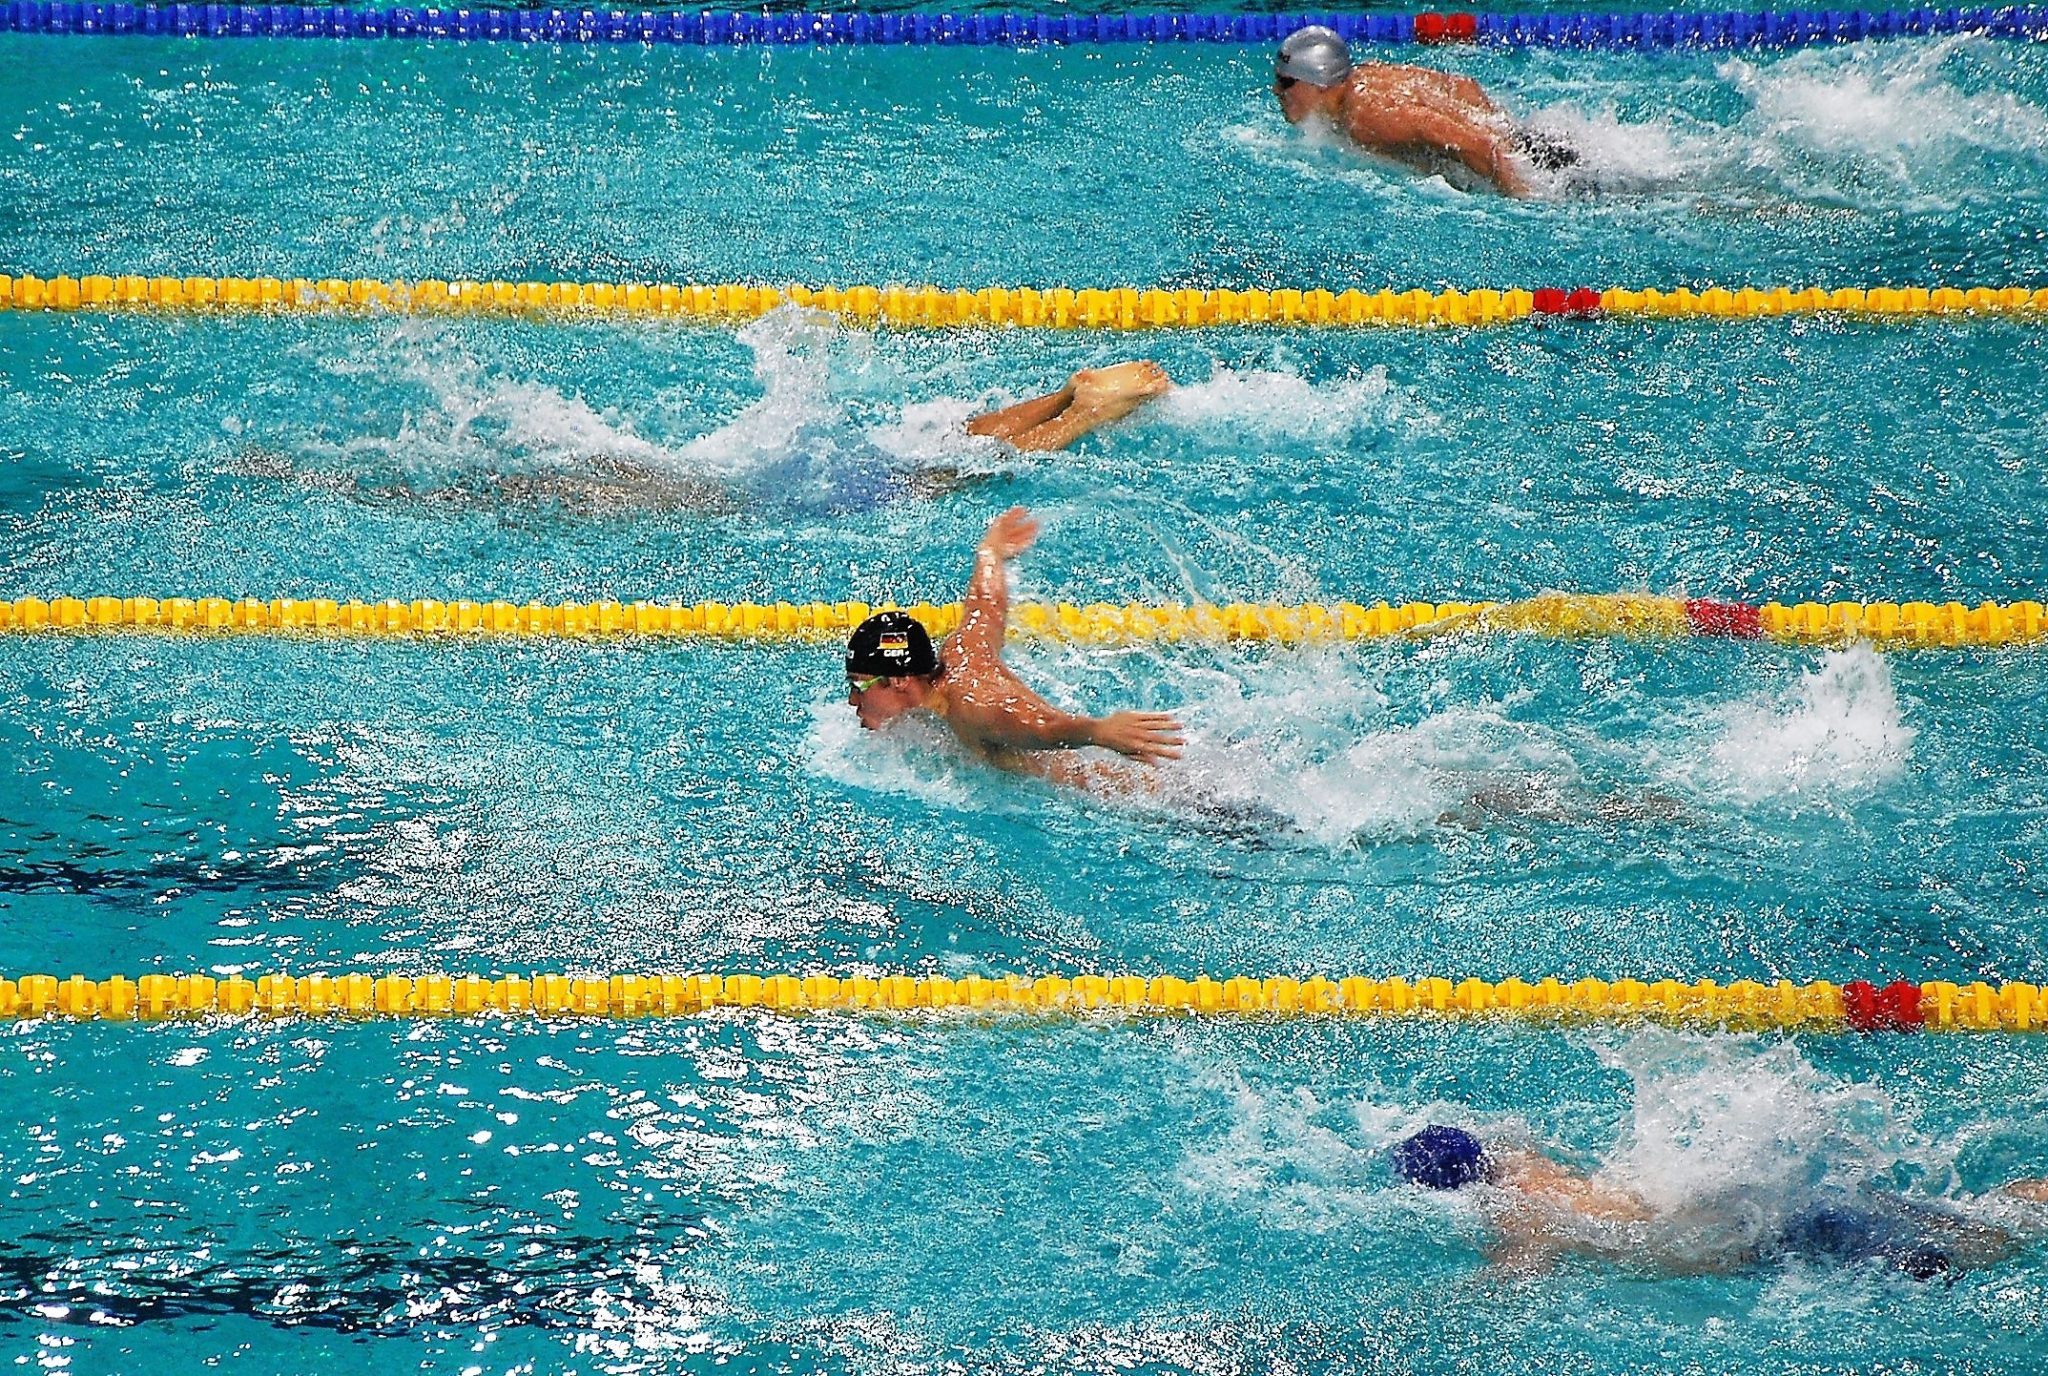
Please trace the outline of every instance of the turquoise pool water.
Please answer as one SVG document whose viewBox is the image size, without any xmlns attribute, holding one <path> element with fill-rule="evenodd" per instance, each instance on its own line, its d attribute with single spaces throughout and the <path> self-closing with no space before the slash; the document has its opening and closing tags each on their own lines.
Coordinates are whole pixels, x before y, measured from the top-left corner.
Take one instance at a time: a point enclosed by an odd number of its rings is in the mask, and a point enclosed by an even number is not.
<svg viewBox="0 0 2048 1376">
<path fill-rule="evenodd" d="M 2031 1370 L 2048 1304 L 2041 1246 L 1947 1286 L 1793 1263 L 1698 1277 L 1575 1261 L 1529 1276 L 1488 1267 L 1473 1206 L 1395 1187 L 1384 1148 L 1432 1118 L 1540 1143 L 1651 1198 L 1667 1245 L 1704 1256 L 1829 1195 L 1877 1182 L 2026 1228 L 1976 1192 L 2048 1168 L 2047 1076 L 2030 1041 L 1703 1037 L 1465 1027 L 732 1018 L 662 1025 L 27 1026 L 0 1043 L 0 1352 L 53 1369 L 760 1371 L 1496 1372 Z M 0 970 L 498 971 L 723 968 L 2043 979 L 2048 675 L 2037 652 L 1873 655 L 1734 644 L 1471 640 L 1310 652 L 1019 648 L 1025 671 L 1074 705 L 1171 707 L 1193 727 L 1184 788 L 1231 801 L 1237 820 L 1085 801 L 987 774 L 917 732 L 861 737 L 830 649 L 50 638 L 0 641 Z M 1019 587 L 1068 599 L 1518 596 L 1550 588 L 1789 599 L 2040 596 L 2043 334 L 2015 322 L 1572 323 L 1481 332 L 869 335 L 786 314 L 749 327 L 0 315 L 0 593 L 947 598 L 988 515 L 1022 501 L 1046 518 Z M 2048 281 L 2048 55 L 1971 39 L 1770 55 L 1447 54 L 1593 151 L 1604 189 L 1514 206 L 1403 180 L 1288 132 L 1264 103 L 1257 55 L 1224 50 L 681 52 L 23 38 L 0 36 L 0 270 L 1337 286 Z M 958 436 L 973 409 L 1134 352 L 1159 358 L 1183 386 L 1166 404 L 1061 456 L 1011 456 Z M 706 501 L 637 511 L 561 497 L 560 480 L 623 464 L 685 480 Z M 932 501 L 905 491 L 933 466 L 978 480 Z"/>
</svg>

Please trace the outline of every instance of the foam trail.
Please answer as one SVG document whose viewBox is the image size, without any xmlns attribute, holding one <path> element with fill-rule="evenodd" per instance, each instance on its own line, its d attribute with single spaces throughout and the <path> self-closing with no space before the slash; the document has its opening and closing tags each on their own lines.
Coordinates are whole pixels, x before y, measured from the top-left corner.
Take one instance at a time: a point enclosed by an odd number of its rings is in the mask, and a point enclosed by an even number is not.
<svg viewBox="0 0 2048 1376">
<path fill-rule="evenodd" d="M 1569 821 L 1577 810 L 1577 765 L 1543 729 L 1511 720 L 1505 704 L 1489 702 L 1448 707 L 1410 723 L 1389 722 L 1387 701 L 1339 652 L 1292 667 L 1262 663 L 1257 690 L 1248 692 L 1237 676 L 1219 671 L 1192 685 L 1185 715 L 1191 741 L 1171 784 L 1191 805 L 1274 817 L 1330 848 L 1421 835 L 1447 814 L 1461 814 L 1477 800 L 1494 794 L 1503 812 L 1534 820 Z"/>
<path fill-rule="evenodd" d="M 1709 783 L 1745 802 L 1794 796 L 1828 798 L 1865 792 L 1898 776 L 1907 761 L 1917 732 L 1905 723 L 1886 661 L 1866 645 L 1827 653 L 1819 667 L 1805 674 L 1788 696 L 1762 695 L 1725 708 L 1705 766 Z"/>
<path fill-rule="evenodd" d="M 1756 116 L 1769 132 L 1819 150 L 1853 154 L 1934 151 L 1960 146 L 2039 156 L 2048 152 L 2048 114 L 2004 88 L 1970 93 L 1949 78 L 1957 60 L 1981 45 L 1982 40 L 1964 36 L 1922 47 L 1907 47 L 1874 62 L 1860 53 L 1847 58 L 1815 52 L 1770 65 L 1732 58 L 1719 71 L 1749 99 Z"/>
<path fill-rule="evenodd" d="M 395 435 L 353 435 L 337 444 L 313 446 L 347 460 L 394 464 L 411 473 L 443 476 L 464 471 L 516 472 L 538 468 L 562 468 L 602 461 L 673 471 L 684 462 L 679 452 L 639 435 L 632 426 L 546 384 L 494 375 L 458 345 L 438 321 L 404 321 L 388 333 L 374 358 L 326 362 L 326 368 L 341 375 L 394 376 L 424 392 L 428 406 L 407 410 Z"/>
<path fill-rule="evenodd" d="M 928 468 L 997 471 L 1006 460 L 996 445 L 966 437 L 963 423 L 972 403 L 950 398 L 907 406 L 896 419 L 868 431 L 838 388 L 861 378 L 872 362 L 872 336 L 842 328 L 830 316 L 789 306 L 749 323 L 737 336 L 753 352 L 752 373 L 763 394 L 710 432 L 683 443 L 663 442 L 643 436 L 632 424 L 544 383 L 501 376 L 469 354 L 436 322 L 405 322 L 390 334 L 374 359 L 327 364 L 342 374 L 366 374 L 410 384 L 424 394 L 426 405 L 408 408 L 394 436 L 356 435 L 324 448 L 355 464 L 393 465 L 438 480 L 470 474 L 502 475 L 589 470 L 616 477 L 623 470 L 802 508 L 857 509 L 902 496 L 906 479 Z"/>
</svg>

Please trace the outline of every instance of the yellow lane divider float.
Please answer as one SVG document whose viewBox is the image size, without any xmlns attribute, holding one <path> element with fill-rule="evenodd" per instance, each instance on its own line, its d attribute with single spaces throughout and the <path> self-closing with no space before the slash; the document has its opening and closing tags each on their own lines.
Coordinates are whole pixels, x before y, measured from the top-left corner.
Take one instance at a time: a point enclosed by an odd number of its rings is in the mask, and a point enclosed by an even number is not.
<svg viewBox="0 0 2048 1376">
<path fill-rule="evenodd" d="M 1829 644 L 1860 640 L 1891 646 L 1993 646 L 2038 642 L 2048 631 L 2041 602 L 1763 604 L 1622 594 L 1551 594 L 1513 602 L 1172 605 L 1022 604 L 1011 608 L 1012 633 L 1020 637 L 1094 644 L 1257 641 L 1298 644 L 1496 631 L 1556 636 L 1698 636 Z M 29 597 L 0 602 L 0 632 L 138 632 L 363 636 L 683 637 L 759 643 L 831 640 L 842 637 L 872 612 L 894 604 L 838 603 L 560 603 L 491 601 L 67 597 Z M 958 627 L 961 605 L 917 603 L 906 609 L 938 637 Z"/>
<path fill-rule="evenodd" d="M 935 1010 L 1042 1015 L 1111 1014 L 1502 1018 L 1565 1022 L 1651 1021 L 1675 1025 L 1740 1029 L 2035 1031 L 2048 1021 L 2048 991 L 2028 983 L 1871 982 L 1645 981 L 1406 978 L 1183 978 L 1082 974 L 1069 977 L 735 974 L 571 976 L 385 975 L 228 976 L 150 974 L 97 980 L 35 973 L 0 980 L 0 1017 L 130 1020 L 209 1016 L 400 1017 L 484 1015 L 614 1018 L 689 1017 L 720 1008 L 758 1009 L 787 1014 L 833 1011 L 915 1012 Z"/>
<path fill-rule="evenodd" d="M 2048 313 L 2048 288 L 1931 287 L 1791 288 L 1448 290 L 1367 291 L 1092 288 L 1020 288 L 946 289 L 928 285 L 821 287 L 738 284 L 606 283 L 82 275 L 0 277 L 0 310 L 221 310 L 247 312 L 347 312 L 748 319 L 790 303 L 833 313 L 857 324 L 905 327 L 980 326 L 1135 329 L 1260 324 L 1343 326 L 1390 325 L 1485 325 L 1538 317 L 1617 315 L 1671 318 L 1745 318 L 1838 312 L 1863 316 L 1896 317 L 1968 313 L 2037 316 Z"/>
</svg>

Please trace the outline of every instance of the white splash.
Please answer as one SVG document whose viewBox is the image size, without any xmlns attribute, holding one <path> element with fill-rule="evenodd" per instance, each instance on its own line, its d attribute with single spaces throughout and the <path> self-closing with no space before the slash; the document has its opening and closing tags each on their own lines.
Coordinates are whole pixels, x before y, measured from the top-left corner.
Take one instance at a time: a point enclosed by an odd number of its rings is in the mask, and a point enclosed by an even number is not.
<svg viewBox="0 0 2048 1376">
<path fill-rule="evenodd" d="M 1396 389 L 1382 365 L 1361 374 L 1317 384 L 1291 372 L 1274 369 L 1235 370 L 1218 363 L 1207 380 L 1175 388 L 1143 414 L 1148 420 L 1188 430 L 1221 431 L 1240 438 L 1247 430 L 1276 438 L 1334 441 L 1365 431 L 1426 419 L 1429 414 Z"/>
<path fill-rule="evenodd" d="M 814 703 L 803 756 L 815 773 L 832 781 L 857 788 L 913 798 L 944 807 L 978 811 L 999 805 L 1002 794 L 992 787 L 997 775 L 962 751 L 943 724 L 923 713 L 909 714 L 882 731 L 863 730 L 853 709 L 840 699 Z"/>
<path fill-rule="evenodd" d="M 841 329 L 831 315 L 787 305 L 745 325 L 736 336 L 753 352 L 752 373 L 764 394 L 719 428 L 688 443 L 681 452 L 696 470 L 735 476 L 781 465 L 834 442 L 851 424 L 830 393 L 837 349 L 863 346 L 870 337 Z"/>
<path fill-rule="evenodd" d="M 1514 794 L 1545 815 L 1568 808 L 1577 769 L 1569 754 L 1541 729 L 1511 720 L 1505 704 L 1487 702 L 1447 707 L 1411 723 L 1389 724 L 1385 699 L 1339 657 L 1293 665 L 1261 664 L 1253 691 L 1234 675 L 1221 672 L 1192 687 L 1195 700 L 1184 714 L 1190 730 L 1189 747 L 1173 782 L 1196 805 L 1279 819 L 1325 846 L 1342 847 L 1367 839 L 1413 837 L 1492 794 Z"/>
<path fill-rule="evenodd" d="M 1708 762 L 1710 781 L 1744 801 L 1790 796 L 1827 798 L 1866 791 L 1901 774 L 1917 732 L 1905 723 L 1886 661 L 1866 645 L 1828 653 L 1817 668 L 1803 675 L 1789 695 L 1767 694 L 1724 708 Z"/>
<path fill-rule="evenodd" d="M 874 426 L 867 432 L 868 440 L 885 453 L 912 467 L 950 466 L 963 469 L 997 471 L 1014 465 L 1015 456 L 995 439 L 967 434 L 967 422 L 986 407 L 964 398 L 944 397 L 905 404 L 896 420 Z"/>
<path fill-rule="evenodd" d="M 1953 79 L 1958 60 L 1981 50 L 1984 41 L 1965 36 L 1923 46 L 1859 47 L 1846 56 L 1816 50 L 1770 64 L 1730 58 L 1718 71 L 1750 101 L 1755 117 L 1767 135 L 1830 153 L 1891 155 L 1902 174 L 1914 154 L 1939 155 L 1961 146 L 2038 156 L 2048 151 L 2048 114 L 2001 86 L 1978 92 L 1967 91 Z"/>
<path fill-rule="evenodd" d="M 2048 112 L 2012 93 L 2006 55 L 1984 40 L 1963 36 L 1932 43 L 1861 45 L 1835 52 L 1812 50 L 1770 64 L 1730 58 L 1719 72 L 1752 103 L 1737 129 L 1745 172 L 1760 172 L 1803 198 L 1862 206 L 1940 210 L 1982 195 L 2009 196 L 2010 176 L 2000 176 L 1998 164 L 2018 161 L 2029 180 L 2048 157 Z"/>
</svg>

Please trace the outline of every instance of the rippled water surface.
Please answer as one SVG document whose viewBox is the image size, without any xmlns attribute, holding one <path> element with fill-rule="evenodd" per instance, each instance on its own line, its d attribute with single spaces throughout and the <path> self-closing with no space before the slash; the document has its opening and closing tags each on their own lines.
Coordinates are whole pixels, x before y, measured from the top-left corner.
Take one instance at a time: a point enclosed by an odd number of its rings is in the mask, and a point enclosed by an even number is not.
<svg viewBox="0 0 2048 1376">
<path fill-rule="evenodd" d="M 2033 1370 L 2048 1309 L 2040 1218 L 1984 1192 L 2048 1167 L 2048 1077 L 2026 1039 L 1785 1039 L 1449 1026 L 721 1017 L 659 1025 L 496 1023 L 23 1026 L 0 1043 L 0 1352 L 53 1369 L 760 1371 L 1504 1372 Z M 88 971 L 769 969 L 2044 979 L 2048 684 L 2039 654 L 1471 638 L 1319 650 L 1016 648 L 1018 667 L 1064 704 L 1178 711 L 1193 744 L 1158 804 L 1109 804 L 990 774 L 926 731 L 858 732 L 833 647 L 44 637 L 0 641 L 0 970 Z M 989 516 L 1023 502 L 1045 520 L 1019 592 L 1075 600 L 1516 597 L 1554 588 L 1797 600 L 2040 596 L 2043 333 L 2024 322 L 1563 323 L 1486 331 L 865 334 L 789 311 L 741 329 L 523 321 L 0 315 L 0 594 L 948 599 Z M 1406 179 L 1288 130 L 1266 103 L 1260 57 L 1232 49 L 709 51 L 0 37 L 0 270 L 1147 285 L 2019 284 L 2048 282 L 2048 49 L 1963 38 L 1760 55 L 1445 54 L 1587 151 L 1594 182 L 1518 206 Z M 1878 1188 L 1934 1199 L 2022 1239 L 2002 1265 L 1927 1286 L 1875 1267 L 1489 1266 L 1485 1208 L 1396 1185 L 1385 1148 L 1432 1119 L 1540 1146 L 1642 1194 L 1668 1255 L 1727 1256 L 1821 1199 Z M 1064 455 L 1019 456 L 960 432 L 972 412 L 1135 354 L 1163 362 L 1175 394 Z"/>
</svg>

